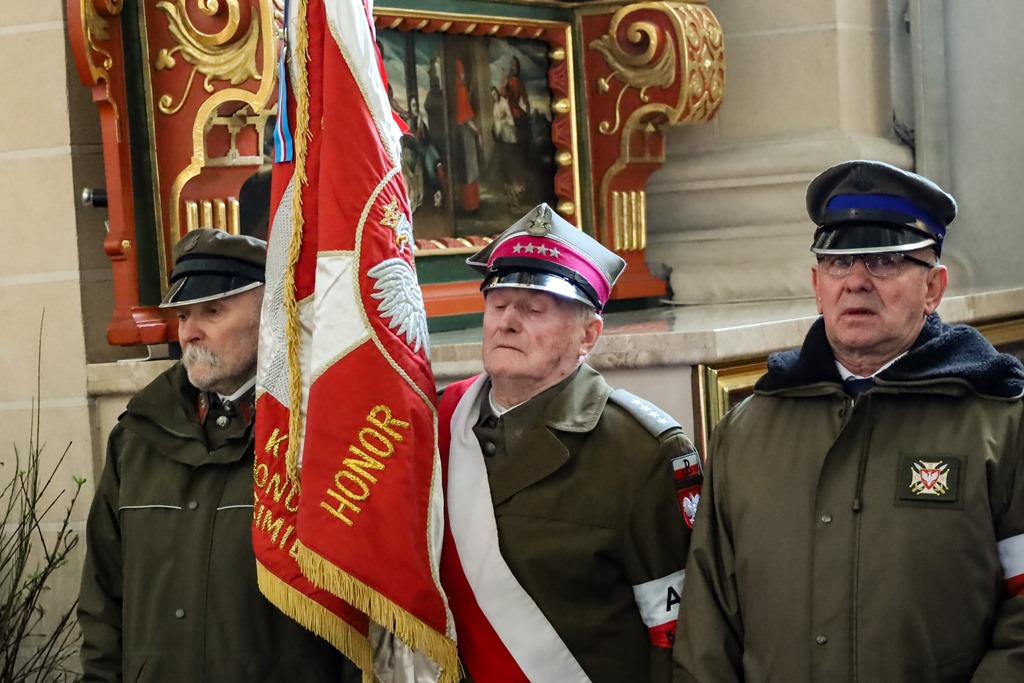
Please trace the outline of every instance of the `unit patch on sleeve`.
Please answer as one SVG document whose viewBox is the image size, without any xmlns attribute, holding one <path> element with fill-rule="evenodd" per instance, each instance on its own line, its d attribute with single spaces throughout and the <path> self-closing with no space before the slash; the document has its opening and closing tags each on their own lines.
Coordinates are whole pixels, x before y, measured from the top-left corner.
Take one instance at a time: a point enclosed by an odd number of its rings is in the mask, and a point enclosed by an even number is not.
<svg viewBox="0 0 1024 683">
<path fill-rule="evenodd" d="M 697 450 L 674 458 L 671 461 L 680 508 L 685 522 L 689 528 L 693 527 L 696 512 L 700 497 L 703 474 L 701 458 Z"/>
<path fill-rule="evenodd" d="M 960 501 L 960 483 L 963 460 L 961 456 L 947 455 L 903 454 L 900 459 L 897 481 L 897 501 L 929 502 L 948 504 Z"/>
</svg>

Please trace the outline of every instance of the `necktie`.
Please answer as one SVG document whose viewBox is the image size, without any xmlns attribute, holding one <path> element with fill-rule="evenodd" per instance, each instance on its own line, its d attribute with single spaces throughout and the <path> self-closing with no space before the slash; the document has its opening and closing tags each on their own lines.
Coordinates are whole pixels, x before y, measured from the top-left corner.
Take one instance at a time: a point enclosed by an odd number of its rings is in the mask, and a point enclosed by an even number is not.
<svg viewBox="0 0 1024 683">
<path fill-rule="evenodd" d="M 869 377 L 860 379 L 850 378 L 843 380 L 844 391 L 851 397 L 855 398 L 860 394 L 865 391 L 873 385 L 873 379 Z"/>
</svg>

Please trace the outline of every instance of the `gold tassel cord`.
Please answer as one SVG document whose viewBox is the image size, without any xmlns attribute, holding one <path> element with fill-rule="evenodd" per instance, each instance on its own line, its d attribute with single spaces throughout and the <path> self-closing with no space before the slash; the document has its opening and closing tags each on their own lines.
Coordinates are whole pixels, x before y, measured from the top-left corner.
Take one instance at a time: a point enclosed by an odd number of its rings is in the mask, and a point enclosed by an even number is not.
<svg viewBox="0 0 1024 683">
<path fill-rule="evenodd" d="M 295 189 L 292 208 L 292 234 L 285 273 L 284 296 L 289 374 L 289 436 L 286 461 L 289 482 L 300 488 L 298 449 L 303 427 L 301 413 L 303 379 L 300 358 L 301 328 L 296 297 L 295 270 L 301 253 L 304 222 L 302 194 L 308 180 L 306 170 L 308 143 L 311 137 L 309 121 L 309 90 L 307 66 L 309 59 L 309 43 L 307 17 L 307 0 L 300 0 L 296 29 L 296 48 L 292 55 L 296 68 L 296 81 L 295 86 L 296 112 L 295 157 L 294 179 Z"/>
</svg>

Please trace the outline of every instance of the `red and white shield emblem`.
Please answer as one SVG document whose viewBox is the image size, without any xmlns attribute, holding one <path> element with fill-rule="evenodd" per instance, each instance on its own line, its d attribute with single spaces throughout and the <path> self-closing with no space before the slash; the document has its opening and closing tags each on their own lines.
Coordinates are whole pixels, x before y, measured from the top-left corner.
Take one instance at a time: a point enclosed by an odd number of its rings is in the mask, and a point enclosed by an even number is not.
<svg viewBox="0 0 1024 683">
<path fill-rule="evenodd" d="M 701 487 L 697 486 L 678 491 L 679 501 L 684 520 L 689 528 L 693 528 L 696 513 L 700 498 Z"/>
</svg>

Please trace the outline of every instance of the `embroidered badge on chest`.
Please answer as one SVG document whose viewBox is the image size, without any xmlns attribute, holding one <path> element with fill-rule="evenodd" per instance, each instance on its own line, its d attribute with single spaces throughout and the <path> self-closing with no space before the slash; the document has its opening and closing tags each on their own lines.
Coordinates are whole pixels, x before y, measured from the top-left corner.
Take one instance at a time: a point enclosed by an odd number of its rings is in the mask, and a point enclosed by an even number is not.
<svg viewBox="0 0 1024 683">
<path fill-rule="evenodd" d="M 703 474 L 702 464 L 700 456 L 695 450 L 691 452 L 674 458 L 671 461 L 680 507 L 684 521 L 692 529 L 700 497 Z"/>
<path fill-rule="evenodd" d="M 934 502 L 952 502 L 959 500 L 960 477 L 962 461 L 960 457 L 947 455 L 903 455 L 900 460 L 897 495 L 899 499 L 907 501 Z"/>
</svg>

